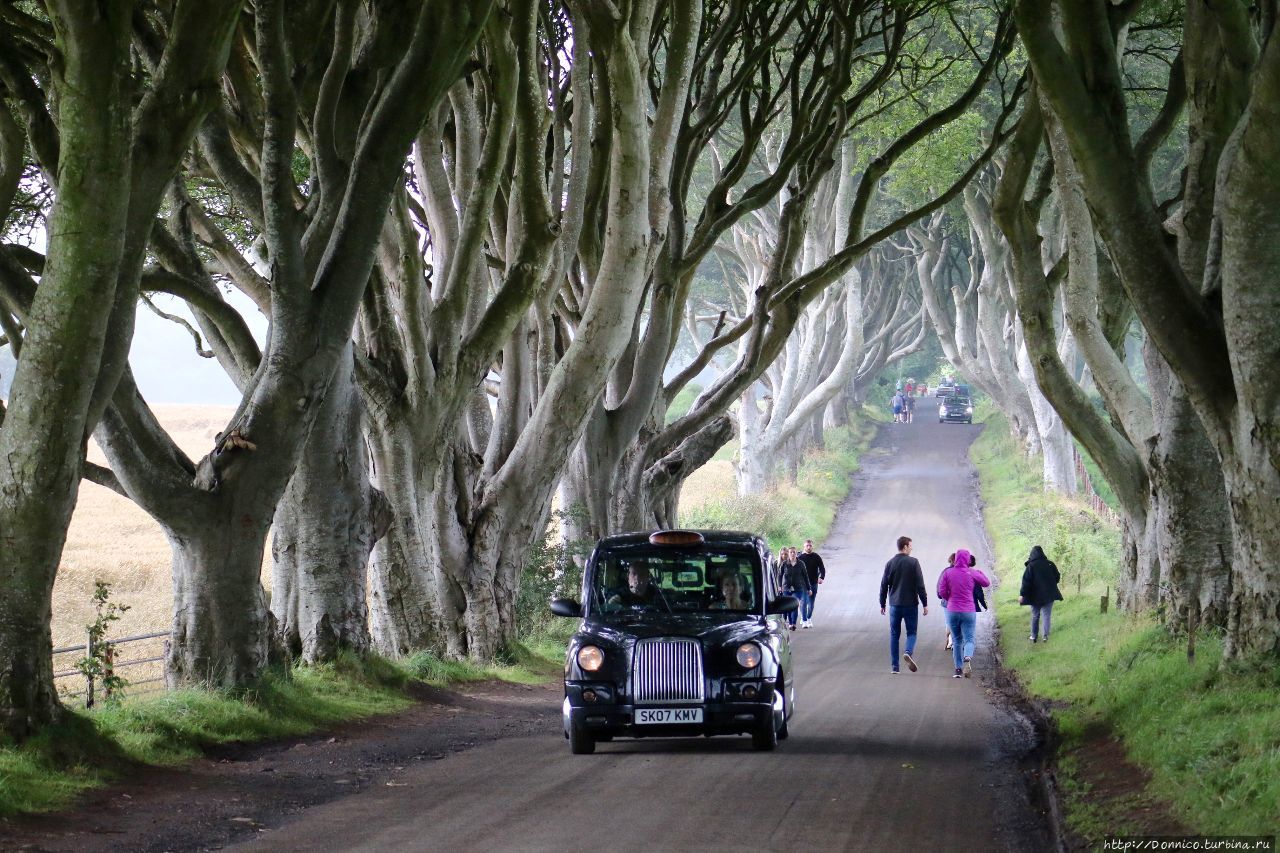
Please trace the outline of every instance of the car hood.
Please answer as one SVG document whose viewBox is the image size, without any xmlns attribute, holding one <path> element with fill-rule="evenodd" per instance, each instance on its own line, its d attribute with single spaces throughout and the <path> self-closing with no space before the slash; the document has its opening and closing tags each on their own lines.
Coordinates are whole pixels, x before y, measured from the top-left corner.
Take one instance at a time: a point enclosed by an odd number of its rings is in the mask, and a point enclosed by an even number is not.
<svg viewBox="0 0 1280 853">
<path fill-rule="evenodd" d="M 683 613 L 676 615 L 657 613 L 642 613 L 606 620 L 593 620 L 584 626 L 583 631 L 624 646 L 631 639 L 643 639 L 657 637 L 695 637 L 707 644 L 715 645 L 747 640 L 760 635 L 768 627 L 760 617 L 737 614 L 693 614 Z"/>
</svg>

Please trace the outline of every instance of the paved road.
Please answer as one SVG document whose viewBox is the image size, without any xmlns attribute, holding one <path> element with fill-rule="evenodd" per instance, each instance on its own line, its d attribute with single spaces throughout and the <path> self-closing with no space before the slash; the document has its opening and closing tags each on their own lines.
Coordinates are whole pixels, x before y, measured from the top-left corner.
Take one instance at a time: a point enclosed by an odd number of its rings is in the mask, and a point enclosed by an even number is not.
<svg viewBox="0 0 1280 853">
<path fill-rule="evenodd" d="M 921 672 L 890 676 L 886 624 L 876 600 L 879 578 L 899 534 L 911 535 L 932 587 L 950 551 L 967 546 L 989 565 L 973 497 L 976 485 L 965 451 L 979 427 L 922 422 L 886 426 L 865 461 L 865 470 L 822 552 L 830 571 L 816 603 L 815 629 L 796 632 L 797 698 L 791 738 L 772 753 L 752 752 L 749 738 L 623 741 L 601 744 L 593 756 L 571 756 L 557 726 L 543 735 L 504 739 L 407 770 L 391 784 L 316 807 L 246 846 L 275 850 L 532 850 L 581 851 L 1047 850 L 1045 829 L 1026 797 L 1017 759 L 1032 746 L 1029 725 L 994 704 L 984 683 L 990 664 L 990 623 L 982 617 L 976 679 L 953 679 L 950 653 L 943 651 L 943 620 L 935 607 L 922 619 Z"/>
</svg>

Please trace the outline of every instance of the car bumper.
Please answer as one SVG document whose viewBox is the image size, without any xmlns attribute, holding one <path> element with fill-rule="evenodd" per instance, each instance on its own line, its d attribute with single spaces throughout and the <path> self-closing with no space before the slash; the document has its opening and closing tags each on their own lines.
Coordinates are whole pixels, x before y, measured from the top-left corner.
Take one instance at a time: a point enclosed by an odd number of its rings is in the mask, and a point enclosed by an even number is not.
<svg viewBox="0 0 1280 853">
<path fill-rule="evenodd" d="M 963 423 L 971 421 L 973 415 L 969 414 L 949 414 L 942 416 L 942 419 L 949 422 L 959 422 Z"/>
<path fill-rule="evenodd" d="M 783 706 L 780 694 L 773 692 L 768 701 L 755 701 L 711 702 L 698 705 L 673 705 L 669 707 L 700 707 L 703 711 L 703 722 L 696 724 L 635 724 L 636 706 L 628 704 L 595 704 L 587 706 L 573 705 L 567 697 L 562 708 L 566 737 L 570 726 L 577 726 L 594 736 L 627 737 L 680 737 L 749 734 L 757 730 L 772 718 L 776 724 L 780 722 Z"/>
</svg>

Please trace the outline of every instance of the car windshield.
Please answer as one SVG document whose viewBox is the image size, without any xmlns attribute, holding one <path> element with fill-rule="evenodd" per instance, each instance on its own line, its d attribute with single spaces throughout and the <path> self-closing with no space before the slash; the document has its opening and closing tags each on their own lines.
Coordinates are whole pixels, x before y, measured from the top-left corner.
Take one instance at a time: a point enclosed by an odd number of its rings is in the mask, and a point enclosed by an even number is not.
<svg viewBox="0 0 1280 853">
<path fill-rule="evenodd" d="M 951 396 L 946 398 L 945 405 L 949 407 L 966 407 L 970 404 L 968 398 L 957 396 Z"/>
<path fill-rule="evenodd" d="M 662 613 L 699 612 L 715 613 L 757 611 L 760 598 L 760 574 L 757 560 L 752 552 L 705 546 L 695 550 L 674 549 L 669 547 L 635 548 L 597 554 L 590 592 L 591 609 L 598 614 L 625 614 L 650 611 Z"/>
</svg>

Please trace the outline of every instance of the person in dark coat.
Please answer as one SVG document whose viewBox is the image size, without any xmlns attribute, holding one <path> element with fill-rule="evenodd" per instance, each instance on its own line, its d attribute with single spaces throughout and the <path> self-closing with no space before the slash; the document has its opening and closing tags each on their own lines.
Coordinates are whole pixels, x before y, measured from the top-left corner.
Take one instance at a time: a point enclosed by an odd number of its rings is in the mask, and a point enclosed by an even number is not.
<svg viewBox="0 0 1280 853">
<path fill-rule="evenodd" d="M 810 594 L 809 574 L 803 563 L 798 560 L 796 547 L 784 548 L 783 560 L 780 564 L 784 593 L 795 597 L 799 600 L 802 609 Z M 800 608 L 787 614 L 787 620 L 790 630 L 795 631 Z"/>
<path fill-rule="evenodd" d="M 897 541 L 898 552 L 886 564 L 879 591 L 880 614 L 885 615 L 888 608 L 890 635 L 891 673 L 899 674 L 898 653 L 902 629 L 905 624 L 906 644 L 902 657 L 911 672 L 916 672 L 918 667 L 912 655 L 917 640 L 918 617 L 922 606 L 924 615 L 928 616 L 927 595 L 922 570 L 919 561 L 910 555 L 912 550 L 912 538 L 902 535 Z"/>
<path fill-rule="evenodd" d="M 1049 638 L 1051 625 L 1051 613 L 1054 602 L 1064 600 L 1059 588 L 1060 573 L 1055 563 L 1047 558 L 1041 546 L 1036 544 L 1031 550 L 1022 579 L 1018 603 L 1031 606 L 1030 642 L 1035 643 L 1042 637 L 1046 642 Z M 1043 624 L 1043 633 L 1039 630 Z"/>
</svg>

